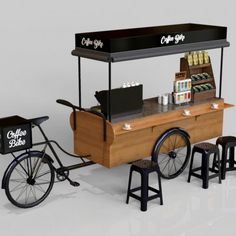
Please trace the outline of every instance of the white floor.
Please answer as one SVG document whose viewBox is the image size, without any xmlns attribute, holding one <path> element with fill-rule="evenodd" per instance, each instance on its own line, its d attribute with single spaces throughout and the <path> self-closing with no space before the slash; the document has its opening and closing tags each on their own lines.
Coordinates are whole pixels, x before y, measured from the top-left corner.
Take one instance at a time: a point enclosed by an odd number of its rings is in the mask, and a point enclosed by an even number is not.
<svg viewBox="0 0 236 236">
<path fill-rule="evenodd" d="M 164 206 L 159 205 L 159 198 L 149 202 L 147 212 L 141 212 L 139 202 L 131 198 L 129 205 L 125 204 L 129 165 L 124 165 L 117 168 L 107 169 L 98 165 L 94 165 L 77 170 L 72 171 L 70 176 L 81 183 L 81 186 L 77 188 L 71 186 L 66 182 L 55 183 L 54 187 L 48 198 L 39 206 L 26 210 L 17 208 L 10 204 L 7 199 L 3 189 L 0 193 L 0 235 L 4 236 L 13 235 L 35 236 L 52 235 L 70 235 L 84 236 L 89 235 L 105 236 L 148 235 L 166 235 L 177 236 L 222 235 L 226 233 L 234 236 L 236 221 L 236 172 L 229 173 L 221 185 L 216 180 L 211 180 L 208 190 L 202 189 L 200 180 L 193 177 L 191 183 L 186 183 L 188 167 L 179 177 L 172 180 L 162 180 L 164 199 Z M 0 172 L 2 176 L 8 162 L 7 158 L 1 156 Z M 139 183 L 139 177 L 137 173 L 132 181 L 134 185 Z M 151 175 L 150 182 L 153 187 L 156 182 L 155 175 Z"/>
</svg>

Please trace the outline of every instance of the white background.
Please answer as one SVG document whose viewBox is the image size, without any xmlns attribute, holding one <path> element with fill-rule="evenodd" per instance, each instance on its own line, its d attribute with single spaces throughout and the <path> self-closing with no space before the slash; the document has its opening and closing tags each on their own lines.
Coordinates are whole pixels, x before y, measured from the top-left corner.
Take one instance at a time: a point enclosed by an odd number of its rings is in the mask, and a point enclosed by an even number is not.
<svg viewBox="0 0 236 236">
<path fill-rule="evenodd" d="M 77 86 L 77 58 L 72 56 L 71 52 L 74 48 L 74 34 L 79 32 L 109 30 L 124 28 L 130 28 L 193 22 L 205 24 L 228 26 L 228 40 L 231 44 L 230 48 L 225 49 L 224 59 L 223 87 L 222 94 L 226 102 L 236 104 L 235 79 L 235 47 L 236 37 L 234 1 L 220 1 L 206 0 L 191 1 L 181 0 L 177 1 L 137 0 L 125 0 L 114 1 L 104 0 L 96 1 L 74 0 L 43 0 L 39 1 L 31 0 L 0 0 L 0 118 L 17 114 L 27 118 L 49 115 L 50 119 L 44 126 L 50 137 L 56 139 L 68 150 L 72 151 L 72 134 L 68 121 L 70 110 L 56 103 L 56 98 L 63 98 L 77 104 L 78 99 Z M 179 59 L 182 55 L 169 56 L 112 64 L 113 88 L 118 86 L 127 81 L 136 81 L 144 83 L 144 97 L 150 97 L 171 91 L 175 72 L 179 71 Z M 107 64 L 82 59 L 83 106 L 97 105 L 93 97 L 94 91 L 106 88 L 107 84 Z M 235 122 L 236 108 L 226 110 L 224 121 L 224 134 L 236 135 L 236 127 Z M 209 53 L 212 59 L 215 76 L 218 87 L 220 56 L 220 50 L 210 50 Z M 2 159 L 0 165 L 5 166 Z M 3 174 L 4 167 L 0 173 Z"/>
<path fill-rule="evenodd" d="M 151 26 L 193 22 L 207 24 L 228 26 L 228 39 L 231 43 L 231 48 L 225 48 L 223 96 L 227 102 L 236 103 L 235 92 L 234 66 L 235 50 L 234 39 L 236 34 L 234 24 L 234 8 L 231 1 L 177 1 L 108 1 L 104 0 L 96 1 L 69 0 L 71 1 L 56 0 L 45 1 L 25 0 L 17 1 L 11 0 L 5 1 L 1 0 L 0 17 L 0 117 L 17 114 L 28 118 L 45 115 L 49 115 L 50 119 L 45 126 L 50 136 L 57 139 L 61 143 L 63 142 L 65 147 L 72 148 L 72 133 L 70 129 L 68 119 L 70 110 L 56 103 L 56 98 L 64 98 L 78 105 L 77 58 L 70 54 L 74 47 L 74 34 L 80 32 Z M 182 54 L 170 56 L 112 64 L 112 71 L 113 87 L 120 86 L 123 82 L 136 80 L 144 83 L 144 97 L 151 97 L 163 93 L 171 91 L 175 72 L 179 71 L 179 59 Z M 82 59 L 82 70 L 83 106 L 97 105 L 94 96 L 94 90 L 107 88 L 107 63 L 98 62 Z M 226 112 L 224 127 L 227 133 L 234 134 L 236 130 L 233 120 L 231 124 L 229 117 L 235 117 L 236 112 L 232 109 Z M 212 58 L 215 76 L 217 82 L 219 77 L 220 50 L 212 50 L 208 52 Z"/>
</svg>

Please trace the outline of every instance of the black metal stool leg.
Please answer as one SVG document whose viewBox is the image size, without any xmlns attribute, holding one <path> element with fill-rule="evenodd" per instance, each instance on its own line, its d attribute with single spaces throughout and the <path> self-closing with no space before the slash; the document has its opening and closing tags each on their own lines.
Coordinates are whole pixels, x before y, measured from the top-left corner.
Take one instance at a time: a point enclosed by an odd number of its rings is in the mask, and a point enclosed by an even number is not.
<svg viewBox="0 0 236 236">
<path fill-rule="evenodd" d="M 222 149 L 221 167 L 221 179 L 224 180 L 225 178 L 226 172 L 227 158 L 227 150 L 224 146 Z"/>
<path fill-rule="evenodd" d="M 218 160 L 218 165 L 219 169 L 218 167 L 219 180 L 220 185 L 221 183 L 221 166 L 219 165 L 221 165 L 220 161 L 221 163 L 220 158 L 220 153 L 219 152 L 216 154 L 214 154 L 214 159 L 217 158 L 216 160 Z"/>
<path fill-rule="evenodd" d="M 145 211 L 147 210 L 148 194 L 148 175 L 146 173 L 142 173 L 141 178 L 141 211 Z"/>
<path fill-rule="evenodd" d="M 234 152 L 234 147 L 230 147 L 229 154 L 229 168 L 233 168 L 234 166 L 235 161 L 234 160 L 234 156 L 235 150 Z"/>
<path fill-rule="evenodd" d="M 158 180 L 159 190 L 160 201 L 160 205 L 163 205 L 163 197 L 162 192 L 161 179 L 159 172 L 157 171 Z"/>
<path fill-rule="evenodd" d="M 202 162 L 201 173 L 203 181 L 203 183 L 202 187 L 205 189 L 209 188 L 208 187 L 209 179 L 209 155 L 204 155 L 203 153 L 202 158 Z"/>
<path fill-rule="evenodd" d="M 128 185 L 127 196 L 126 202 L 128 205 L 129 201 L 130 191 L 131 187 L 132 175 L 133 170 L 131 166 L 130 170 L 129 179 Z"/>
<path fill-rule="evenodd" d="M 192 152 L 190 165 L 189 169 L 188 182 L 190 182 L 191 178 L 192 168 L 194 156 L 194 152 L 195 154 L 194 149 Z"/>
<path fill-rule="evenodd" d="M 220 168 L 219 165 L 218 160 L 216 155 L 215 154 L 212 162 L 212 170 L 216 171 Z M 219 158 L 220 158 L 220 157 L 219 156 Z"/>
</svg>

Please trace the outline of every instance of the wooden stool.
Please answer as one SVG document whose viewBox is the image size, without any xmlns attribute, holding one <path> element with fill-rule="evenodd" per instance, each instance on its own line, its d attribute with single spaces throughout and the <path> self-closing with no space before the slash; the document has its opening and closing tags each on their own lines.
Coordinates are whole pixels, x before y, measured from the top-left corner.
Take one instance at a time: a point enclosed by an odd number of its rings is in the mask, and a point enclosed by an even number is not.
<svg viewBox="0 0 236 236">
<path fill-rule="evenodd" d="M 219 167 L 220 165 L 220 163 L 219 150 L 217 146 L 213 144 L 205 142 L 206 143 L 201 143 L 194 145 L 192 152 L 191 160 L 190 165 L 189 171 L 188 182 L 190 182 L 191 176 L 194 176 L 203 180 L 203 184 L 202 187 L 207 190 L 208 186 L 209 179 L 211 179 L 218 176 L 219 178 L 219 183 L 221 183 L 221 178 L 220 167 L 217 172 L 212 168 L 209 168 L 209 159 L 211 154 L 214 154 L 214 159 L 217 160 L 218 164 Z M 193 169 L 192 167 L 193 163 L 194 155 L 196 152 L 202 154 L 202 162 L 201 167 L 198 167 Z M 211 172 L 215 172 L 216 173 L 209 176 L 209 169 Z M 198 171 L 201 170 L 201 174 L 198 174 L 194 172 Z"/>
<path fill-rule="evenodd" d="M 234 151 L 236 144 L 236 137 L 232 136 L 221 136 L 223 137 L 219 137 L 216 141 L 216 146 L 220 145 L 222 146 L 221 165 L 221 179 L 225 179 L 226 173 L 226 171 L 229 171 L 236 170 L 236 164 Z M 213 163 L 213 168 L 217 168 L 218 170 L 218 165 L 215 159 Z M 229 155 L 227 155 L 227 154 L 229 150 Z M 228 162 L 228 167 L 227 165 Z"/>
<path fill-rule="evenodd" d="M 133 163 L 132 164 L 130 168 L 129 180 L 128 184 L 127 197 L 126 203 L 128 204 L 129 202 L 129 198 L 130 196 L 140 201 L 141 203 L 141 211 L 146 211 L 147 209 L 147 202 L 154 199 L 159 197 L 160 199 L 160 205 L 163 205 L 163 201 L 161 183 L 161 179 L 159 173 L 159 169 L 157 163 L 150 160 L 140 160 Z M 149 173 L 153 173 L 151 172 L 156 172 L 158 177 L 159 190 L 151 187 L 148 184 Z M 141 177 L 141 185 L 142 186 L 131 189 L 132 173 L 134 171 L 140 173 Z M 151 196 L 148 196 L 148 191 L 150 190 L 157 193 Z M 137 190 L 141 190 L 141 196 L 138 196 L 132 192 L 139 191 Z"/>
</svg>

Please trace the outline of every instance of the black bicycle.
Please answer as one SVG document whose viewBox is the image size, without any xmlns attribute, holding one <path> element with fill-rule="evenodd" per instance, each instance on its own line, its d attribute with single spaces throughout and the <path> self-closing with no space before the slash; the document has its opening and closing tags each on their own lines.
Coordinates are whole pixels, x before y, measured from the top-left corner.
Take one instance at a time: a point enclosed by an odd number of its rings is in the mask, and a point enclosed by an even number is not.
<svg viewBox="0 0 236 236">
<path fill-rule="evenodd" d="M 76 187 L 80 185 L 78 182 L 72 181 L 69 177 L 69 171 L 75 169 L 94 164 L 92 161 L 85 160 L 89 155 L 86 156 L 74 155 L 65 151 L 55 140 L 49 140 L 41 126 L 43 122 L 50 118 L 47 116 L 27 120 L 18 116 L 9 117 L 0 119 L 0 152 L 3 154 L 11 153 L 14 158 L 5 171 L 2 181 L 2 189 L 4 189 L 7 197 L 11 203 L 20 208 L 28 208 L 33 207 L 41 203 L 49 194 L 52 189 L 54 183 L 55 173 L 58 181 L 68 180 L 71 185 Z M 70 156 L 80 158 L 80 163 L 74 165 L 66 166 L 63 165 L 53 146 L 53 145 L 57 146 L 61 151 Z M 44 138 L 44 142 L 32 143 L 31 130 L 34 126 L 38 128 Z M 67 106 L 70 105 L 67 101 L 61 100 L 57 100 L 57 102 Z M 36 146 L 43 146 L 41 151 L 31 149 Z M 47 153 L 47 149 L 50 149 L 52 154 L 54 156 L 53 160 Z M 54 164 L 55 160 L 59 166 L 57 169 Z M 23 152 L 17 155 L 13 154 L 23 150 Z M 78 106 L 77 109 L 81 109 Z"/>
</svg>

